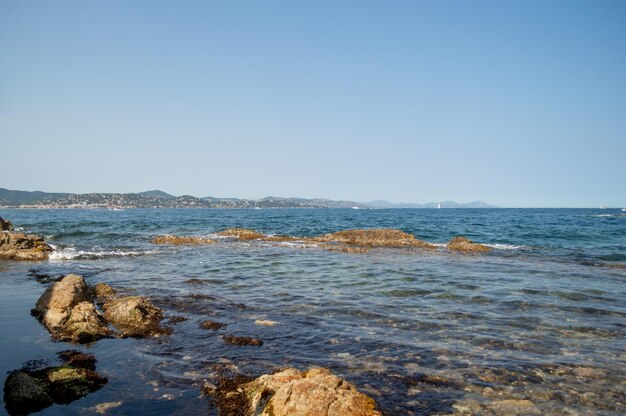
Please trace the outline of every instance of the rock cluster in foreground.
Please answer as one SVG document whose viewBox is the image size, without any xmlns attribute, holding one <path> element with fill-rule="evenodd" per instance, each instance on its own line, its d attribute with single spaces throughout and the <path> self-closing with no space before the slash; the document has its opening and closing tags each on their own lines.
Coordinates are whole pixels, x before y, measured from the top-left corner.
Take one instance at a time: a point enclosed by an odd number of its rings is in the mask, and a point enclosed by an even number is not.
<svg viewBox="0 0 626 416">
<path fill-rule="evenodd" d="M 304 372 L 292 368 L 270 375 L 264 375 L 254 380 L 235 385 L 227 383 L 223 384 L 220 389 L 212 393 L 216 399 L 219 414 L 229 415 L 264 416 L 285 416 L 289 415 L 310 416 L 381 416 L 380 412 L 376 410 L 376 404 L 373 399 L 361 393 L 351 384 L 333 374 L 328 369 L 314 368 Z"/>
<path fill-rule="evenodd" d="M 166 330 L 159 325 L 163 317 L 162 312 L 154 306 L 145 298 L 133 296 L 116 297 L 115 291 L 107 285 L 99 284 L 94 288 L 88 287 L 82 277 L 71 273 L 59 281 L 52 284 L 38 300 L 32 312 L 57 340 L 85 343 L 93 342 L 101 338 L 116 337 L 140 337 L 164 334 Z M 102 304 L 103 313 L 98 310 L 95 302 Z M 117 331 L 109 328 L 110 323 Z"/>
<path fill-rule="evenodd" d="M 64 364 L 60 366 L 49 367 L 37 370 L 23 369 L 12 371 L 7 377 L 4 387 L 4 400 L 8 413 L 14 415 L 23 415 L 39 411 L 53 404 L 67 404 L 99 389 L 107 383 L 107 379 L 96 372 L 96 360 L 93 355 L 81 353 L 77 351 L 64 351 L 58 354 Z"/>
</svg>

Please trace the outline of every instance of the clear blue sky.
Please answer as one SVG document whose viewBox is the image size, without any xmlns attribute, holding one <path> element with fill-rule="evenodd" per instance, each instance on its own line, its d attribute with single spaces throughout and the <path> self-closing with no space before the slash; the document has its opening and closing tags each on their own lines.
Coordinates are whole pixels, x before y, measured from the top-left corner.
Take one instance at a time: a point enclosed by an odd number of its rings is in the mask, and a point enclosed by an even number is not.
<svg viewBox="0 0 626 416">
<path fill-rule="evenodd" d="M 417 202 L 452 199 L 460 202 L 478 199 L 502 206 L 626 206 L 626 1 L 247 1 L 75 1 L 41 2 L 0 0 L 0 140 L 2 159 L 1 188 L 71 192 L 132 192 L 158 188 L 171 193 L 255 198 L 270 195 Z"/>
</svg>

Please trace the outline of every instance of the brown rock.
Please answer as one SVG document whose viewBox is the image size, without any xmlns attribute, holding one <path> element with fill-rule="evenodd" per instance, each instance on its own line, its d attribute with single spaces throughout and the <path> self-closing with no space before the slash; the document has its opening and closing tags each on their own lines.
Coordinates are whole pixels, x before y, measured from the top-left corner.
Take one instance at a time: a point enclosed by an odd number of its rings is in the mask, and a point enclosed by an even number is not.
<svg viewBox="0 0 626 416">
<path fill-rule="evenodd" d="M 488 408 L 493 411 L 498 415 L 505 415 L 509 416 L 518 415 L 536 415 L 540 414 L 539 409 L 529 400 L 510 399 L 506 400 L 500 400 L 494 401 L 488 404 Z"/>
<path fill-rule="evenodd" d="M 200 327 L 204 329 L 217 330 L 227 325 L 217 322 L 209 320 L 205 320 L 200 322 Z"/>
<path fill-rule="evenodd" d="M 68 309 L 83 301 L 88 300 L 88 288 L 82 276 L 73 274 L 69 274 L 59 281 L 51 285 L 38 300 L 36 304 L 37 308 L 43 311 L 45 309 Z"/>
<path fill-rule="evenodd" d="M 60 332 L 59 339 L 83 343 L 93 342 L 99 339 L 109 337 L 113 335 L 103 317 L 95 308 L 93 303 L 86 301 L 78 304 L 72 309 L 68 319 Z"/>
<path fill-rule="evenodd" d="M 262 340 L 246 336 L 241 336 L 227 335 L 222 338 L 227 343 L 232 345 L 245 346 L 262 346 L 263 342 Z"/>
<path fill-rule="evenodd" d="M 265 416 L 285 416 L 289 415 L 312 416 L 378 416 L 382 414 L 376 410 L 375 400 L 361 393 L 351 384 L 332 374 L 329 370 L 316 368 L 303 372 L 291 368 L 275 374 L 262 376 L 253 381 L 240 386 L 247 400 L 247 408 L 243 414 Z"/>
<path fill-rule="evenodd" d="M 42 237 L 20 233 L 14 233 L 6 231 L 0 231 L 0 259 L 15 260 L 44 260 L 48 258 L 53 249 L 46 243 Z"/>
<path fill-rule="evenodd" d="M 337 232 L 310 239 L 313 241 L 328 243 L 332 242 L 358 246 L 373 247 L 411 247 L 436 248 L 436 246 L 421 240 L 416 239 L 413 235 L 394 229 L 356 229 Z"/>
<path fill-rule="evenodd" d="M 12 231 L 14 228 L 11 222 L 3 219 L 4 218 L 0 217 L 0 231 Z"/>
<path fill-rule="evenodd" d="M 116 296 L 117 292 L 112 287 L 107 284 L 103 283 L 97 283 L 94 287 L 94 292 L 95 296 L 98 301 L 104 301 L 109 300 Z"/>
<path fill-rule="evenodd" d="M 474 252 L 489 252 L 493 250 L 490 247 L 472 242 L 472 241 L 465 237 L 457 236 L 452 239 L 447 245 L 448 249 L 457 251 Z"/>
<path fill-rule="evenodd" d="M 153 305 L 149 300 L 143 297 L 133 296 L 126 296 L 109 301 L 103 304 L 104 315 L 105 319 L 114 326 L 125 336 L 137 337 L 163 335 L 168 332 L 160 326 L 160 321 L 164 318 L 161 310 Z"/>
<path fill-rule="evenodd" d="M 40 319 L 43 324 L 56 339 L 83 343 L 92 342 L 102 338 L 113 336 L 102 316 L 95 308 L 91 299 L 89 289 L 81 276 L 71 274 L 66 276 L 61 280 L 51 285 L 38 300 L 34 312 Z"/>
<path fill-rule="evenodd" d="M 166 235 L 164 236 L 158 236 L 152 239 L 152 243 L 157 244 L 162 244 L 185 245 L 208 245 L 217 243 L 213 239 L 194 236 L 182 236 Z"/>
<path fill-rule="evenodd" d="M 241 240 L 253 240 L 265 238 L 267 236 L 254 230 L 242 228 L 231 228 L 216 233 L 220 236 L 235 237 Z"/>
</svg>

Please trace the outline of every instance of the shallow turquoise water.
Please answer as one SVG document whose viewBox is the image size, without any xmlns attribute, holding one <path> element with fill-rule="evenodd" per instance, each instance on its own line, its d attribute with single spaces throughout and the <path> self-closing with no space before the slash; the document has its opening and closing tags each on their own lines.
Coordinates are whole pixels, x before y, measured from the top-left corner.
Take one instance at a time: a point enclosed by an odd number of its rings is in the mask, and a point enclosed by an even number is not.
<svg viewBox="0 0 626 416">
<path fill-rule="evenodd" d="M 0 215 L 28 232 L 44 235 L 58 249 L 50 261 L 35 263 L 0 262 L 0 349 L 0 382 L 4 383 L 5 373 L 33 359 L 52 359 L 55 352 L 69 348 L 67 344 L 50 342 L 48 333 L 28 313 L 45 288 L 29 276 L 29 269 L 52 275 L 82 273 L 89 283 L 104 282 L 149 296 L 169 315 L 181 315 L 190 319 L 174 326 L 173 336 L 142 340 L 103 340 L 84 348 L 94 353 L 110 382 L 105 388 L 69 405 L 48 407 L 42 414 L 81 414 L 99 402 L 123 401 L 111 414 L 186 414 L 216 414 L 212 404 L 198 393 L 203 383 L 215 383 L 219 371 L 242 372 L 254 376 L 286 366 L 325 366 L 346 378 L 376 399 L 387 414 L 452 414 L 454 404 L 470 400 L 487 403 L 495 396 L 530 399 L 544 414 L 563 414 L 572 409 L 582 414 L 615 415 L 624 413 L 626 306 L 626 219 L 618 210 L 275 210 L 0 210 Z M 160 234 L 207 235 L 237 225 L 272 234 L 309 236 L 351 228 L 399 228 L 425 240 L 442 244 L 458 234 L 495 247 L 492 253 L 473 255 L 436 251 L 382 249 L 356 255 L 294 245 L 222 240 L 214 246 L 190 247 L 154 246 L 150 238 Z M 261 348 L 228 346 L 219 338 L 222 334 L 249 335 L 265 340 Z M 218 332 L 199 329 L 198 321 L 209 318 L 229 325 Z M 278 322 L 272 328 L 255 325 L 257 318 Z M 602 377 L 587 377 L 582 369 L 592 369 Z M 446 382 L 432 382 L 425 375 L 438 375 Z"/>
</svg>

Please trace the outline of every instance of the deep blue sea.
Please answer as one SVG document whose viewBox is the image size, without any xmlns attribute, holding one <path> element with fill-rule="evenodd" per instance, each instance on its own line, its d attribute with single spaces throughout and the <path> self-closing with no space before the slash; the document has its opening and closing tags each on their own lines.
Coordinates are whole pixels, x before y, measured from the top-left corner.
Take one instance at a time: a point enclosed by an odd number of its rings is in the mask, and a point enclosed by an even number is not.
<svg viewBox="0 0 626 416">
<path fill-rule="evenodd" d="M 55 405 L 40 412 L 44 415 L 76 415 L 97 414 L 92 408 L 99 403 L 122 402 L 109 415 L 215 415 L 217 411 L 209 399 L 200 394 L 201 386 L 215 384 L 224 371 L 256 376 L 289 366 L 305 369 L 311 366 L 327 367 L 374 398 L 386 415 L 433 415 L 460 414 L 469 407 L 484 409 L 474 414 L 504 414 L 490 404 L 498 400 L 529 400 L 544 415 L 622 415 L 626 413 L 626 217 L 620 210 L 566 209 L 405 209 L 390 210 L 294 209 L 233 210 L 224 209 L 152 210 L 48 210 L 0 209 L 0 215 L 25 232 L 42 235 L 57 249 L 50 260 L 41 262 L 0 262 L 0 385 L 4 385 L 6 373 L 36 359 L 54 361 L 56 352 L 72 348 L 96 354 L 99 371 L 110 379 L 104 388 L 68 405 Z M 173 325 L 172 336 L 146 339 L 107 339 L 85 346 L 56 343 L 29 312 L 46 287 L 34 279 L 35 274 L 61 275 L 79 273 L 90 283 L 105 282 L 124 291 L 148 296 L 169 316 L 180 315 L 189 320 Z M 269 234 L 312 236 L 352 228 L 397 228 L 430 242 L 444 244 L 456 234 L 495 248 L 488 254 L 466 254 L 440 250 L 375 249 L 365 253 L 343 253 L 292 243 L 245 242 L 223 239 L 213 246 L 155 246 L 150 239 L 165 234 L 208 236 L 229 227 L 247 227 Z M 253 336 L 265 341 L 262 347 L 231 346 L 220 338 L 226 334 Z M 206 318 L 228 324 L 218 332 L 201 329 L 198 323 Z M 257 320 L 274 320 L 275 326 L 256 325 Z"/>
</svg>

